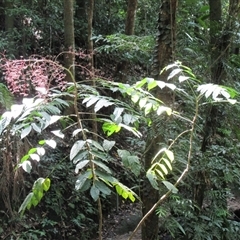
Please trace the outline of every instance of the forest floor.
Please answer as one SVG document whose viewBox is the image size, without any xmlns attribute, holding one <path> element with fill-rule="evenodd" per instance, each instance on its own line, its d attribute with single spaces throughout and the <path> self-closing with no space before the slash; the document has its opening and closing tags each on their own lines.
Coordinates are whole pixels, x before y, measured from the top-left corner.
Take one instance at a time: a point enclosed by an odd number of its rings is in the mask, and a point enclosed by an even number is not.
<svg viewBox="0 0 240 240">
<path fill-rule="evenodd" d="M 127 240 L 129 237 L 131 233 L 135 228 L 139 222 L 141 218 L 141 207 L 139 203 L 125 203 L 127 204 L 123 204 L 117 209 L 115 209 L 109 214 L 107 216 L 104 220 L 103 225 L 103 239 L 106 240 Z M 141 227 L 134 236 L 132 240 L 141 240 Z"/>
<path fill-rule="evenodd" d="M 141 208 L 140 204 L 136 203 L 131 203 L 129 204 L 123 204 L 123 205 L 119 207 L 118 212 L 116 209 L 114 210 L 109 214 L 107 216 L 104 220 L 103 226 L 103 240 L 127 240 L 132 232 L 134 230 L 141 218 Z M 229 211 L 232 215 L 231 219 L 232 218 L 234 218 L 234 211 L 238 209 L 240 209 L 240 196 L 236 197 L 232 197 L 232 198 L 228 200 L 228 207 Z M 142 240 L 141 235 L 141 227 L 134 236 L 132 240 Z"/>
</svg>

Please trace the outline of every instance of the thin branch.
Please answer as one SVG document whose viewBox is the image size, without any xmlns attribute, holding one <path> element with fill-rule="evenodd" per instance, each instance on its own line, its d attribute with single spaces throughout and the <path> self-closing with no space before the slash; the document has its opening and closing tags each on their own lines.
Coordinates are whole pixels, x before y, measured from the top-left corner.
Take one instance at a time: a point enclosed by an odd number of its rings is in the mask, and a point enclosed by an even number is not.
<svg viewBox="0 0 240 240">
<path fill-rule="evenodd" d="M 185 131 L 181 134 L 178 137 L 187 132 L 188 131 L 190 131 L 189 146 L 188 156 L 187 159 L 188 159 L 186 167 L 180 176 L 175 183 L 174 186 L 177 187 L 189 170 L 192 154 L 193 142 L 194 132 L 197 119 L 198 115 L 198 110 L 199 105 L 198 102 L 198 98 L 196 101 L 196 107 L 195 114 L 192 121 L 192 126 L 190 130 Z M 143 224 L 144 222 L 151 213 L 168 197 L 172 192 L 172 190 L 170 190 L 160 198 L 153 206 L 143 217 L 128 239 L 128 240 L 132 240 L 134 236 L 138 230 Z"/>
</svg>

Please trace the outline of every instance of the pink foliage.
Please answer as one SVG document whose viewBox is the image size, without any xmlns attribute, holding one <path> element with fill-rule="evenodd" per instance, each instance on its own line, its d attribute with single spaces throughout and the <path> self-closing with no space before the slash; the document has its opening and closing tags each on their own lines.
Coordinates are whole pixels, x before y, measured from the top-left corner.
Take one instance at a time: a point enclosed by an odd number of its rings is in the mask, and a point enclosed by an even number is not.
<svg viewBox="0 0 240 240">
<path fill-rule="evenodd" d="M 43 93 L 47 94 L 52 86 L 55 86 L 61 90 L 65 88 L 66 84 L 65 80 L 65 75 L 63 67 L 56 62 L 52 60 L 41 58 L 34 57 L 28 59 L 10 60 L 6 59 L 2 60 L 1 66 L 4 71 L 4 75 L 9 89 L 15 96 L 26 96 L 40 94 L 37 89 L 44 89 Z"/>
</svg>

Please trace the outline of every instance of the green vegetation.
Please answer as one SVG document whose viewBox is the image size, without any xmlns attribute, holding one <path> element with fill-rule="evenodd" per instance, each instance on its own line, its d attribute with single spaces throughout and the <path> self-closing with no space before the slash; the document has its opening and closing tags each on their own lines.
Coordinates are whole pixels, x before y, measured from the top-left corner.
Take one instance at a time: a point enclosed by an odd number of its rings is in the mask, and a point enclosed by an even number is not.
<svg viewBox="0 0 240 240">
<path fill-rule="evenodd" d="M 4 239 L 104 239 L 103 221 L 112 210 L 119 209 L 119 202 L 140 204 L 143 210 L 142 218 L 128 239 L 132 240 L 138 229 L 142 227 L 142 239 L 218 239 L 223 240 L 237 239 L 240 229 L 240 208 L 239 181 L 240 171 L 239 142 L 240 138 L 239 121 L 240 64 L 239 53 L 239 23 L 240 3 L 234 0 L 221 0 L 198 1 L 194 0 L 172 1 L 122 1 L 76 1 L 73 9 L 58 1 L 17 1 L 0 1 L 3 24 L 0 28 L 1 73 L 0 99 L 0 237 Z M 74 10 L 75 17 L 68 19 L 68 10 Z M 235 199 L 235 206 L 230 205 Z"/>
</svg>

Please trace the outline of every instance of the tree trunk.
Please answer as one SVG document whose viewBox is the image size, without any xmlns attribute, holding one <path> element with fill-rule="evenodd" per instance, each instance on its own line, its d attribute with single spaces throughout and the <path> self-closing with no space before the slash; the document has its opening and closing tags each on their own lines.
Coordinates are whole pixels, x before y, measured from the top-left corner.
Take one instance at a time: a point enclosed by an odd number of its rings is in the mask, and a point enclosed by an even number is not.
<svg viewBox="0 0 240 240">
<path fill-rule="evenodd" d="M 155 52 L 153 68 L 153 76 L 156 80 L 159 77 L 161 69 L 162 69 L 174 60 L 175 41 L 176 23 L 176 18 L 177 0 L 163 0 L 160 7 L 159 11 L 158 22 L 158 32 L 157 47 Z M 145 170 L 147 171 L 151 165 L 151 162 L 153 158 L 157 153 L 160 150 L 161 144 L 164 144 L 164 129 L 161 129 L 160 132 L 156 126 L 158 120 L 153 120 L 152 127 L 148 134 L 148 140 L 146 146 L 146 150 L 147 152 L 144 159 L 145 163 Z M 143 191 L 142 198 L 143 206 L 142 211 L 144 216 L 159 199 L 159 191 L 152 188 L 150 184 L 145 177 L 143 184 Z M 153 213 L 146 220 L 145 224 L 142 228 L 142 240 L 152 240 L 157 239 L 158 231 L 158 216 Z M 172 101 L 171 93 L 167 92 L 166 90 L 162 91 L 157 90 L 159 91 L 154 94 L 168 104 Z M 166 78 L 168 74 L 167 71 L 161 75 L 161 80 L 167 80 Z"/>
<path fill-rule="evenodd" d="M 226 24 L 224 29 L 222 29 L 222 9 L 221 0 L 209 0 L 210 14 L 210 43 L 209 43 L 211 58 L 210 69 L 211 79 L 210 81 L 215 84 L 223 84 L 226 77 L 226 73 L 224 67 L 224 63 L 228 58 L 231 44 L 232 32 L 234 28 L 234 18 L 236 17 L 239 10 L 240 3 L 239 0 L 229 0 L 229 16 Z M 216 106 L 210 106 L 207 111 L 204 129 L 203 130 L 204 134 L 201 149 L 204 154 L 207 150 L 216 140 L 217 129 L 221 127 L 222 115 L 222 109 Z M 196 174 L 197 178 L 196 181 L 199 184 L 195 185 L 194 194 L 194 200 L 198 207 L 198 210 L 202 208 L 204 199 L 204 195 L 207 188 L 206 182 L 211 183 L 211 179 L 206 179 L 208 174 L 206 169 L 205 171 L 201 171 Z M 224 192 L 224 190 L 227 186 L 226 182 L 222 180 L 222 185 L 217 187 L 212 183 L 211 187 L 215 190 L 220 190 Z M 226 201 L 222 201 L 217 205 L 226 209 L 227 205 Z M 218 176 L 224 179 L 224 171 L 220 170 L 219 169 Z M 220 164 L 225 164 L 224 162 Z"/>
<path fill-rule="evenodd" d="M 74 25 L 74 0 L 64 0 L 64 45 L 65 49 L 64 56 L 64 67 L 69 71 L 66 71 L 66 75 L 65 80 L 68 82 L 73 82 L 74 79 L 75 81 L 75 52 L 74 54 L 75 46 Z M 74 106 L 74 104 L 72 104 L 67 108 L 65 109 L 64 113 L 65 115 L 69 115 L 75 113 Z M 66 100 L 72 101 L 74 100 L 70 97 L 66 97 Z"/>
<path fill-rule="evenodd" d="M 64 45 L 66 53 L 64 55 L 64 64 L 65 68 L 70 70 L 70 75 L 68 72 L 66 76 L 66 81 L 71 82 L 73 81 L 72 77 L 75 77 L 75 70 L 74 66 L 75 56 L 74 51 L 75 47 L 74 28 L 74 0 L 64 0 Z"/>
<path fill-rule="evenodd" d="M 134 35 L 135 20 L 138 1 L 139 0 L 128 0 L 127 13 L 127 15 L 125 25 L 125 34 L 128 35 Z M 126 82 L 126 76 L 125 72 L 127 64 L 127 61 L 121 61 L 123 62 L 119 62 L 116 67 L 116 72 L 115 77 L 119 78 L 119 81 L 122 82 Z"/>
<path fill-rule="evenodd" d="M 86 11 L 86 0 L 75 0 L 76 2 L 77 7 L 76 8 L 76 16 L 77 18 L 81 18 L 80 23 L 80 27 L 78 24 L 78 35 L 77 33 L 75 37 L 76 45 L 76 46 L 82 48 L 86 46 L 87 40 L 85 36 L 86 36 L 87 27 L 86 24 L 87 20 Z"/>
<path fill-rule="evenodd" d="M 128 0 L 127 13 L 125 28 L 125 34 L 128 35 L 132 35 L 134 34 L 135 20 L 136 13 L 138 1 L 136 0 Z"/>
<path fill-rule="evenodd" d="M 93 43 L 92 39 L 93 25 L 92 27 L 93 20 L 94 4 L 94 0 L 89 0 L 88 13 L 88 51 L 90 55 L 90 60 L 91 70 L 93 71 L 94 66 L 93 51 Z"/>
</svg>

